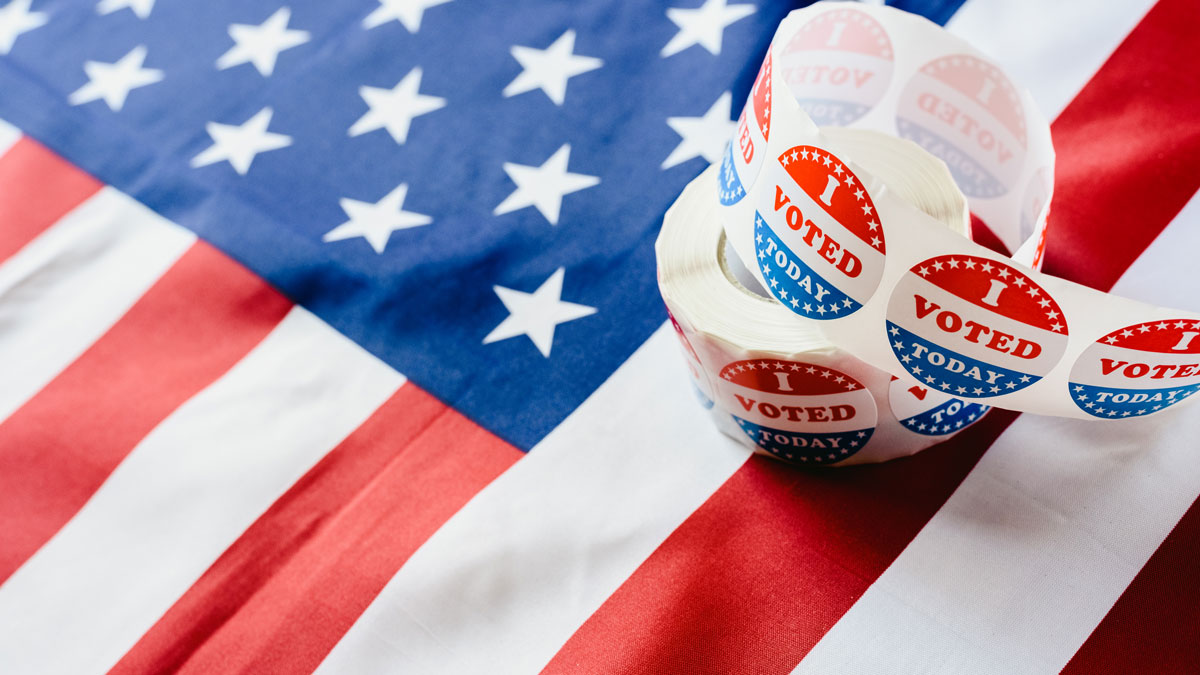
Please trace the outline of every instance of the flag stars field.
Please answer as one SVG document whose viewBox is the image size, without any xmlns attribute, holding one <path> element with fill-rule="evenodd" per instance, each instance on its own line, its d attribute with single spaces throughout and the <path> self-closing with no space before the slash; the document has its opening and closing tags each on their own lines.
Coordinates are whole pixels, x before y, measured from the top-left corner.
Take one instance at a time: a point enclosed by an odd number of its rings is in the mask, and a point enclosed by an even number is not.
<svg viewBox="0 0 1200 675">
<path fill-rule="evenodd" d="M 535 167 L 507 162 L 503 165 L 504 170 L 518 187 L 494 209 L 494 215 L 501 215 L 533 205 L 553 226 L 558 224 L 562 201 L 565 195 L 600 184 L 600 177 L 574 173 L 567 170 L 571 149 L 570 144 L 564 144 L 549 158 L 539 166 Z"/>
<path fill-rule="evenodd" d="M 360 88 L 360 94 L 370 109 L 350 127 L 348 133 L 352 138 L 384 128 L 397 144 L 404 144 L 407 140 L 412 122 L 415 118 L 443 108 L 446 104 L 446 99 L 419 93 L 423 70 L 419 67 L 414 67 L 391 89 L 364 86 Z"/>
<path fill-rule="evenodd" d="M 376 253 L 382 254 L 393 231 L 431 224 L 432 220 L 430 216 L 403 210 L 403 204 L 407 196 L 408 184 L 402 183 L 374 204 L 348 198 L 340 199 L 340 205 L 350 220 L 325 233 L 322 241 L 333 242 L 358 237 L 363 237 Z"/>
<path fill-rule="evenodd" d="M 242 176 L 246 174 L 256 156 L 260 153 L 287 147 L 292 144 L 292 136 L 267 131 L 274 112 L 271 107 L 265 107 L 240 125 L 231 125 L 214 122 L 208 122 L 206 129 L 214 144 L 191 159 L 191 166 L 197 168 L 223 161 L 228 161 L 235 171 Z"/>
<path fill-rule="evenodd" d="M 362 22 L 363 27 L 368 30 L 385 24 L 391 21 L 396 21 L 403 25 L 410 33 L 418 33 L 424 13 L 427 9 L 450 2 L 452 0 L 379 0 L 379 7 L 375 8 Z"/>
<path fill-rule="evenodd" d="M 663 170 L 667 169 L 697 157 L 701 157 L 710 163 L 719 161 L 725 145 L 736 127 L 736 122 L 731 119 L 732 92 L 726 91 L 713 104 L 702 117 L 668 117 L 667 123 L 681 138 L 680 142 L 660 166 Z"/>
<path fill-rule="evenodd" d="M 742 4 L 728 5 L 726 0 L 705 0 L 704 5 L 694 9 L 676 7 L 667 9 L 667 16 L 678 28 L 677 34 L 662 48 L 661 55 L 664 59 L 695 45 L 700 45 L 714 55 L 719 55 L 721 51 L 724 31 L 729 25 L 754 13 L 756 9 L 752 4 Z"/>
<path fill-rule="evenodd" d="M 282 7 L 277 10 L 260 25 L 231 24 L 227 32 L 236 43 L 216 61 L 217 69 L 224 70 L 242 64 L 251 63 L 264 78 L 272 74 L 280 53 L 308 42 L 311 38 L 309 31 L 288 29 L 288 25 L 292 11 L 287 7 Z"/>
<path fill-rule="evenodd" d="M 576 35 L 574 30 L 567 30 L 549 46 L 543 50 L 514 44 L 510 53 L 521 64 L 523 71 L 503 89 L 503 95 L 507 98 L 540 88 L 555 105 L 562 106 L 565 99 L 568 82 L 571 78 L 600 68 L 603 64 L 602 59 L 574 54 Z"/>
<path fill-rule="evenodd" d="M 83 67 L 89 81 L 70 95 L 67 100 L 74 106 L 102 99 L 114 113 L 121 110 L 130 92 L 134 89 L 162 81 L 164 74 L 162 70 L 144 67 L 148 49 L 140 44 L 116 62 L 111 64 L 97 61 L 86 61 Z"/>
<path fill-rule="evenodd" d="M 508 316 L 483 339 L 483 345 L 523 335 L 527 336 L 544 357 L 550 357 L 555 330 L 558 325 L 594 314 L 597 310 L 593 307 L 561 300 L 565 269 L 560 267 L 533 292 L 529 293 L 497 285 L 492 288 L 509 312 Z"/>
<path fill-rule="evenodd" d="M 30 12 L 31 0 L 12 0 L 0 10 L 0 54 L 8 54 L 12 49 L 17 38 L 24 33 L 43 26 L 48 20 L 47 12 Z"/>
</svg>

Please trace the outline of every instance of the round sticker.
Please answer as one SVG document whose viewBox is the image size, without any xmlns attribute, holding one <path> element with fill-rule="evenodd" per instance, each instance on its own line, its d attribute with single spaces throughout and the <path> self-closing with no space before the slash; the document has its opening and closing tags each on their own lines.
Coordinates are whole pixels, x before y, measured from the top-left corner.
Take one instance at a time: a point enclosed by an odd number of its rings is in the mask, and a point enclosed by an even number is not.
<svg viewBox="0 0 1200 675">
<path fill-rule="evenodd" d="M 1189 319 L 1139 323 L 1113 332 L 1099 339 L 1083 352 L 1071 370 L 1069 388 L 1072 399 L 1080 409 L 1096 417 L 1108 419 L 1148 415 L 1180 402 L 1200 390 L 1200 321 Z"/>
<path fill-rule="evenodd" d="M 800 106 L 819 126 L 845 126 L 865 115 L 885 94 L 893 74 L 893 51 L 891 41 L 882 26 L 867 13 L 854 9 L 842 9 L 823 13 L 803 25 L 782 50 L 779 67 L 783 81 L 787 83 Z"/>
<path fill-rule="evenodd" d="M 939 390 L 894 377 L 889 388 L 889 402 L 895 416 L 904 427 L 915 433 L 928 436 L 942 436 L 957 432 L 977 422 L 991 408 L 986 405 L 957 399 Z"/>
<path fill-rule="evenodd" d="M 770 359 L 752 359 L 733 362 L 722 368 L 717 385 L 721 404 L 733 412 L 734 419 L 751 440 L 764 450 L 780 458 L 798 463 L 817 464 L 834 463 L 845 459 L 862 449 L 873 433 L 877 417 L 875 403 L 869 391 L 854 379 L 834 369 L 807 363 Z"/>
<path fill-rule="evenodd" d="M 986 398 L 1018 391 L 1040 380 L 1061 358 L 1068 344 L 1068 328 L 1059 306 L 1042 287 L 1015 267 L 984 257 L 965 255 L 945 255 L 926 259 L 906 272 L 896 286 L 887 309 L 886 331 L 893 350 L 901 365 L 921 383 L 956 396 Z"/>
<path fill-rule="evenodd" d="M 897 125 L 900 135 L 916 142 L 947 164 L 961 190 L 969 197 L 998 197 L 1012 189 L 1019 178 L 1027 149 L 1027 140 L 1023 107 L 1017 91 L 999 69 L 985 61 L 970 55 L 962 54 L 938 58 L 922 67 L 905 86 L 897 109 Z"/>
<path fill-rule="evenodd" d="M 755 246 L 758 263 L 768 291 L 793 312 L 811 319 L 828 320 L 852 314 L 873 294 L 882 275 L 886 253 L 884 235 L 871 198 L 855 174 L 836 156 L 819 148 L 805 145 L 791 148 L 779 156 L 777 164 L 772 163 L 773 211 L 766 215 L 756 211 L 755 226 Z"/>
<path fill-rule="evenodd" d="M 762 165 L 766 146 L 770 134 L 771 114 L 771 78 L 772 56 L 769 50 L 737 123 L 734 138 L 727 148 L 719 173 L 720 188 L 719 199 L 723 205 L 732 205 L 744 198 L 747 188 L 753 184 Z"/>
</svg>

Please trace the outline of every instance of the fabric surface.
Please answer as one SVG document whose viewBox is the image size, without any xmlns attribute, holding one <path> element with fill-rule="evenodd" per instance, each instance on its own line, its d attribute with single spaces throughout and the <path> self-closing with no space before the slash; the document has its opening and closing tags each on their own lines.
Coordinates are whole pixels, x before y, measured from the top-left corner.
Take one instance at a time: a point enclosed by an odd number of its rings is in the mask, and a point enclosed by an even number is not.
<svg viewBox="0 0 1200 675">
<path fill-rule="evenodd" d="M 719 155 L 775 27 L 793 4 L 728 0 L 605 2 L 398 0 L 347 1 L 11 0 L 0 8 L 0 430 L 0 673 L 728 673 L 1186 673 L 1199 671 L 1200 465 L 1194 457 L 1200 412 L 1194 405 L 1114 426 L 997 411 L 951 440 L 906 460 L 838 470 L 802 471 L 750 453 L 714 430 L 694 398 L 655 284 L 653 244 L 664 211 L 686 183 Z M 1046 255 L 1047 272 L 1132 298 L 1199 311 L 1192 259 L 1200 237 L 1200 65 L 1192 55 L 1200 14 L 1189 0 L 1132 0 L 1120 3 L 908 0 L 893 3 L 943 24 L 1004 64 L 1050 117 L 1058 160 Z"/>
</svg>

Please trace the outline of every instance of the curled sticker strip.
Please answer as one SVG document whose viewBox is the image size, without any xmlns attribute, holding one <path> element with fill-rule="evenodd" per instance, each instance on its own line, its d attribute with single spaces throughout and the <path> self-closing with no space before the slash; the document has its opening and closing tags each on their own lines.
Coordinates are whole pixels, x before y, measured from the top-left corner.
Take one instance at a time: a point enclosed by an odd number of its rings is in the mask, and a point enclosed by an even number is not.
<svg viewBox="0 0 1200 675">
<path fill-rule="evenodd" d="M 932 23 L 899 10 L 845 3 L 822 3 L 786 16 L 760 69 L 708 200 L 692 189 L 679 198 L 693 211 L 714 208 L 735 254 L 777 302 L 802 322 L 818 322 L 825 337 L 841 350 L 878 369 L 967 403 L 1070 417 L 1112 419 L 1154 414 L 1188 398 L 1200 387 L 1200 316 L 1112 296 L 1038 272 L 1052 187 L 1053 157 L 1049 128 L 1028 97 L 988 58 Z M 844 150 L 811 118 L 908 139 L 944 162 L 977 219 L 1014 255 L 1007 259 L 951 231 L 898 195 L 894 187 L 865 169 L 863 154 Z"/>
<path fill-rule="evenodd" d="M 982 418 L 989 406 L 960 400 L 908 377 L 897 377 L 863 362 L 825 339 L 817 321 L 800 320 L 779 302 L 749 290 L 738 278 L 753 284 L 749 271 L 727 255 L 716 193 L 717 167 L 712 167 L 693 182 L 667 214 L 657 245 L 660 287 L 701 405 L 708 409 L 722 431 L 760 452 L 800 465 L 845 465 L 882 461 L 912 454 L 953 435 Z M 830 133 L 848 147 L 859 147 L 884 176 L 891 172 L 900 192 L 918 193 L 922 177 L 945 172 L 945 167 L 906 142 L 869 132 L 834 129 Z M 949 204 L 924 206 L 932 212 L 942 212 L 941 222 L 960 232 L 966 231 L 965 203 L 958 192 L 942 196 Z M 881 149 L 895 156 L 916 152 L 907 162 L 881 162 Z"/>
</svg>

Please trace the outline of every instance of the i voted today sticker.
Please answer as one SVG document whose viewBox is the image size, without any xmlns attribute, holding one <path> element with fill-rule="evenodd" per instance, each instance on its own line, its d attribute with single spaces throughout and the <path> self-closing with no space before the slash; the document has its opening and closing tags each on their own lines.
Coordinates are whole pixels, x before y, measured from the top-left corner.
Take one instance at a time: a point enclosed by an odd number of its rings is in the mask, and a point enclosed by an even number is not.
<svg viewBox="0 0 1200 675">
<path fill-rule="evenodd" d="M 801 26 L 782 49 L 779 66 L 781 77 L 788 85 L 800 106 L 819 126 L 845 126 L 862 117 L 884 97 L 893 76 L 894 60 L 892 43 L 882 25 L 867 13 L 856 9 L 838 9 L 821 14 Z"/>
<path fill-rule="evenodd" d="M 776 359 L 748 359 L 729 363 L 721 370 L 717 385 L 721 404 L 733 413 L 734 420 L 756 445 L 772 455 L 801 464 L 827 464 L 844 460 L 860 450 L 869 440 L 875 428 L 877 417 L 875 402 L 869 391 L 853 378 L 837 370 L 814 364 Z"/>
<path fill-rule="evenodd" d="M 927 436 L 945 436 L 975 424 L 991 407 L 980 403 L 964 401 L 933 388 L 905 379 L 893 378 L 889 386 L 889 404 L 897 420 L 910 431 Z"/>
<path fill-rule="evenodd" d="M 788 149 L 773 162 L 768 177 L 774 191 L 773 208 L 766 214 L 758 212 L 755 219 L 755 244 L 757 261 L 768 291 L 793 312 L 810 319 L 827 320 L 855 313 L 875 291 L 882 275 L 886 251 L 883 231 L 870 196 L 857 177 L 843 161 L 828 151 L 804 144 Z"/>
<path fill-rule="evenodd" d="M 1200 390 L 1200 321 L 1176 319 L 1135 324 L 1112 332 L 1096 341 L 1083 352 L 1072 368 L 1068 387 L 1072 399 L 1079 408 L 1092 416 L 1108 419 L 1148 415 L 1185 400 Z"/>
<path fill-rule="evenodd" d="M 985 398 L 1018 391 L 1034 384 L 1054 367 L 1068 346 L 1068 328 L 1059 306 L 1045 290 L 1019 269 L 989 258 L 967 255 L 944 255 L 926 259 L 906 272 L 894 289 L 887 311 L 886 334 L 901 365 L 921 383 L 955 396 Z"/>
<path fill-rule="evenodd" d="M 924 65 L 904 87 L 897 109 L 897 128 L 901 136 L 913 140 L 946 163 L 961 191 L 969 197 L 998 197 L 1017 187 L 1027 148 L 1027 137 L 1023 107 L 1016 89 L 1000 70 L 988 62 L 966 53 L 941 57 Z"/>
<path fill-rule="evenodd" d="M 771 114 L 771 78 L 772 58 L 769 50 L 753 86 L 746 104 L 739 118 L 734 138 L 727 148 L 721 165 L 718 179 L 720 183 L 719 200 L 724 206 L 735 204 L 745 197 L 747 187 L 753 184 L 763 164 L 767 142 L 770 136 Z"/>
</svg>

